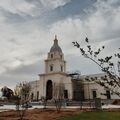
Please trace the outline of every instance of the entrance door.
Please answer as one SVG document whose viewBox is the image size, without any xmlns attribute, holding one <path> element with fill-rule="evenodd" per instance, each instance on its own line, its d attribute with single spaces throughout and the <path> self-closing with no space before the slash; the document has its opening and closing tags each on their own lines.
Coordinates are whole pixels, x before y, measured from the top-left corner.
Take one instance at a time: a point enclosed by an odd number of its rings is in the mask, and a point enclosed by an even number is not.
<svg viewBox="0 0 120 120">
<path fill-rule="evenodd" d="M 50 80 L 47 81 L 46 90 L 46 97 L 47 101 L 48 99 L 52 99 L 52 94 L 53 90 L 52 81 Z"/>
</svg>

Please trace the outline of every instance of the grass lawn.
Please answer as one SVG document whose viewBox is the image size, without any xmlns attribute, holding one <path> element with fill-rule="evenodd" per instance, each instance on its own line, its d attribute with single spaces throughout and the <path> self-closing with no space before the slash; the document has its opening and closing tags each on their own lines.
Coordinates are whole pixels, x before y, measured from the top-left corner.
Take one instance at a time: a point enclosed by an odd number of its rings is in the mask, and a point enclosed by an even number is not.
<svg viewBox="0 0 120 120">
<path fill-rule="evenodd" d="M 120 112 L 82 112 L 84 113 L 80 113 L 79 115 L 70 116 L 58 119 L 56 120 L 120 120 Z"/>
</svg>

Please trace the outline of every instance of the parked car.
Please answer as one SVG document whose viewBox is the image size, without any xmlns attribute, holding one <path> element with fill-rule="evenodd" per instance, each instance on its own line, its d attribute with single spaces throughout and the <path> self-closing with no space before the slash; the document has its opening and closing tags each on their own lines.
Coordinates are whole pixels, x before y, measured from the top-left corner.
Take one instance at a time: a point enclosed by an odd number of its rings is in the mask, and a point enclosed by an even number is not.
<svg viewBox="0 0 120 120">
<path fill-rule="evenodd" d="M 22 108 L 31 108 L 33 106 L 29 103 L 24 103 L 22 106 Z"/>
<path fill-rule="evenodd" d="M 2 106 L 4 105 L 0 103 L 0 106 Z"/>
<path fill-rule="evenodd" d="M 32 105 L 43 105 L 43 102 L 41 101 L 33 101 L 29 103 Z"/>
</svg>

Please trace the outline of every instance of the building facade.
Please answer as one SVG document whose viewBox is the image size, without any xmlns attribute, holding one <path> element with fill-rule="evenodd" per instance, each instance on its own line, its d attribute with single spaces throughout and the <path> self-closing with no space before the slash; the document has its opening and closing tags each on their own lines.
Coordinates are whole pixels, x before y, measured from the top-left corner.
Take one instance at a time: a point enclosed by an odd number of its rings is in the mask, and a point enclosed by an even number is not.
<svg viewBox="0 0 120 120">
<path fill-rule="evenodd" d="M 30 83 L 32 87 L 33 88 L 31 92 L 32 96 L 31 98 L 33 99 L 37 98 L 35 99 L 40 99 L 42 97 L 46 97 L 44 98 L 50 99 L 54 98 L 55 87 L 61 84 L 61 82 L 64 86 L 64 96 L 69 99 L 72 99 L 72 90 L 73 92 L 72 87 L 71 77 L 66 76 L 66 61 L 64 59 L 64 55 L 62 51 L 62 50 L 58 44 L 58 41 L 56 36 L 55 35 L 54 43 L 49 52 L 46 60 L 45 61 L 45 73 L 41 74 L 39 74 L 39 80 L 31 82 Z"/>
<path fill-rule="evenodd" d="M 39 100 L 43 97 L 50 100 L 55 98 L 56 96 L 56 86 L 60 86 L 62 84 L 63 93 L 63 97 L 67 99 L 77 100 L 82 99 L 82 100 L 89 99 L 99 98 L 104 99 L 120 99 L 119 97 L 115 95 L 111 95 L 110 91 L 99 85 L 94 82 L 89 82 L 85 81 L 85 75 L 77 75 L 77 77 L 72 77 L 77 74 L 71 75 L 66 73 L 66 62 L 64 59 L 64 55 L 62 50 L 58 43 L 57 37 L 55 35 L 54 43 L 49 52 L 48 53 L 47 59 L 45 61 L 45 71 L 43 74 L 39 74 L 39 80 L 34 81 L 30 82 L 31 88 L 31 100 Z M 92 77 L 96 77 L 101 78 L 99 77 L 106 75 L 104 74 L 97 74 L 95 75 L 88 75 L 86 76 Z M 105 93 L 108 95 L 106 96 L 102 95 L 101 93 Z"/>
</svg>

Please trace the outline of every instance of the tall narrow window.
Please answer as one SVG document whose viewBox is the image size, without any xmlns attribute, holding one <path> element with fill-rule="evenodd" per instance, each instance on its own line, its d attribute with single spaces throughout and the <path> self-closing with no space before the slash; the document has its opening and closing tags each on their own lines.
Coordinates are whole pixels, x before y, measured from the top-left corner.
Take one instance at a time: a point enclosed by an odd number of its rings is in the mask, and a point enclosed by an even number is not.
<svg viewBox="0 0 120 120">
<path fill-rule="evenodd" d="M 51 54 L 51 58 L 53 58 L 53 54 Z"/>
<path fill-rule="evenodd" d="M 31 95 L 31 100 L 33 100 L 34 96 L 33 92 Z"/>
<path fill-rule="evenodd" d="M 68 90 L 64 90 L 64 98 L 67 99 L 68 97 Z"/>
<path fill-rule="evenodd" d="M 61 72 L 63 72 L 63 66 L 61 64 Z"/>
<path fill-rule="evenodd" d="M 96 90 L 94 90 L 92 91 L 93 97 L 94 100 L 97 96 Z"/>
<path fill-rule="evenodd" d="M 108 90 L 106 90 L 106 93 L 107 99 L 111 99 L 110 91 Z"/>
<path fill-rule="evenodd" d="M 46 98 L 47 100 L 50 99 L 48 100 L 52 99 L 53 93 L 53 84 L 51 80 L 48 80 L 46 84 Z"/>
<path fill-rule="evenodd" d="M 50 71 L 53 71 L 53 65 L 50 66 Z"/>
<path fill-rule="evenodd" d="M 60 56 L 62 60 L 62 55 L 60 55 Z"/>
</svg>

